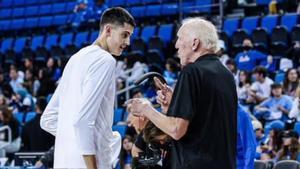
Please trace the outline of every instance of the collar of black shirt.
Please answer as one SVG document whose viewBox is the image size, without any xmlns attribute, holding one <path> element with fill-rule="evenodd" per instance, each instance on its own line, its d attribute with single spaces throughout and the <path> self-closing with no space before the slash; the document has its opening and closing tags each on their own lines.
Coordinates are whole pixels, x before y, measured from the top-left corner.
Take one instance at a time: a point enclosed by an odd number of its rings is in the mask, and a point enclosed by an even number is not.
<svg viewBox="0 0 300 169">
<path fill-rule="evenodd" d="M 217 60 L 218 58 L 216 54 L 210 53 L 209 54 L 205 54 L 201 56 L 197 59 L 196 58 L 196 62 L 203 60 Z"/>
</svg>

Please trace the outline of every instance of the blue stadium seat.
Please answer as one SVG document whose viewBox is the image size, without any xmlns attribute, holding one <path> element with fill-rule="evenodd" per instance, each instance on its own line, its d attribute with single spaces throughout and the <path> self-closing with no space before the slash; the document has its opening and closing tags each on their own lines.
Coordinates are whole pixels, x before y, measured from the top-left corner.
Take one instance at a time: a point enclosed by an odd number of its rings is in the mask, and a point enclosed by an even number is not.
<svg viewBox="0 0 300 169">
<path fill-rule="evenodd" d="M 52 45 L 53 46 L 56 46 L 58 42 L 58 35 L 57 34 L 54 34 L 47 36 L 45 43 L 45 47 L 47 50 L 51 50 Z"/>
<path fill-rule="evenodd" d="M 196 1 L 195 5 L 198 12 L 210 12 L 211 10 L 211 6 L 208 6 L 212 4 L 212 0 L 196 0 Z"/>
<path fill-rule="evenodd" d="M 300 134 L 300 122 L 296 122 L 294 126 L 294 132 L 295 130 L 298 134 L 299 136 Z"/>
<path fill-rule="evenodd" d="M 137 28 L 134 28 L 133 35 L 132 33 L 131 40 L 137 39 L 135 38 L 138 38 L 140 32 L 140 28 L 139 27 L 135 27 Z"/>
<path fill-rule="evenodd" d="M 61 34 L 59 46 L 62 48 L 66 48 L 65 47 L 72 44 L 73 37 L 73 33 L 66 33 L 62 35 Z"/>
<path fill-rule="evenodd" d="M 9 30 L 10 29 L 11 21 L 12 20 L 2 20 L 4 21 L 0 21 L 0 30 Z"/>
<path fill-rule="evenodd" d="M 282 83 L 283 82 L 285 77 L 285 73 L 283 72 L 279 72 L 281 73 L 277 73 L 275 76 L 275 82 L 278 83 Z"/>
<path fill-rule="evenodd" d="M 273 29 L 277 26 L 278 19 L 278 15 L 269 15 L 267 16 L 263 18 L 262 17 L 261 23 L 261 27 L 266 29 L 269 34 L 271 34 Z"/>
<path fill-rule="evenodd" d="M 126 0 L 110 0 L 108 3 L 108 5 L 112 7 L 117 6 L 126 6 Z"/>
<path fill-rule="evenodd" d="M 14 1 L 10 0 L 3 0 L 1 1 L 0 2 L 0 6 L 4 8 L 11 7 L 12 6 L 12 2 Z"/>
<path fill-rule="evenodd" d="M 39 0 L 39 3 L 42 4 L 47 4 L 52 3 L 53 0 Z"/>
<path fill-rule="evenodd" d="M 14 0 L 14 6 L 23 6 L 25 4 L 25 0 Z"/>
<path fill-rule="evenodd" d="M 25 9 L 23 8 L 14 8 L 12 14 L 13 17 L 15 18 L 20 17 L 24 15 Z"/>
<path fill-rule="evenodd" d="M 268 4 L 272 1 L 270 0 L 256 0 L 256 4 L 259 5 L 265 5 L 263 6 L 270 5 Z M 277 0 L 277 3 L 281 3 L 282 2 L 286 0 Z"/>
<path fill-rule="evenodd" d="M 12 44 L 14 39 L 12 38 L 6 38 L 8 39 L 4 39 L 1 44 L 1 49 L 0 49 L 2 53 L 6 52 L 7 50 L 12 48 Z"/>
<path fill-rule="evenodd" d="M 23 29 L 24 27 L 25 19 L 15 19 L 13 20 L 12 20 L 10 29 L 14 30 Z"/>
<path fill-rule="evenodd" d="M 230 38 L 234 32 L 239 28 L 239 18 L 233 18 L 231 19 L 227 19 L 224 21 L 223 30 Z"/>
<path fill-rule="evenodd" d="M 99 31 L 93 31 L 90 36 L 89 42 L 92 43 L 96 40 L 99 34 Z"/>
<path fill-rule="evenodd" d="M 38 26 L 41 27 L 47 27 L 52 25 L 52 23 L 53 17 L 51 16 L 46 16 L 44 17 L 40 17 L 39 20 Z"/>
<path fill-rule="evenodd" d="M 67 3 L 56 3 L 58 4 L 53 4 L 51 13 L 53 14 L 57 14 L 65 12 L 66 4 Z"/>
<path fill-rule="evenodd" d="M 82 43 L 87 43 L 88 33 L 89 32 L 80 32 L 76 34 L 75 39 L 74 45 L 79 48 L 84 44 Z"/>
<path fill-rule="evenodd" d="M 53 23 L 51 24 L 56 25 L 63 25 L 67 24 L 68 20 L 68 15 L 55 15 L 53 19 Z"/>
<path fill-rule="evenodd" d="M 144 6 L 135 6 L 137 7 L 132 7 L 130 11 L 133 16 L 133 17 L 137 18 L 141 18 L 145 16 L 146 7 Z"/>
<path fill-rule="evenodd" d="M 29 112 L 26 114 L 25 123 L 26 123 L 30 121 L 36 116 L 36 112 Z"/>
<path fill-rule="evenodd" d="M 281 25 L 285 26 L 290 33 L 292 29 L 296 24 L 297 26 L 298 19 L 298 15 L 295 13 L 289 13 L 291 14 L 286 14 L 281 17 Z"/>
<path fill-rule="evenodd" d="M 37 18 L 28 18 L 25 20 L 25 24 L 24 27 L 27 28 L 34 28 L 38 26 L 39 19 Z"/>
<path fill-rule="evenodd" d="M 39 15 L 47 15 L 51 13 L 51 10 L 52 6 L 48 4 L 49 5 L 41 5 L 39 9 Z"/>
<path fill-rule="evenodd" d="M 160 5 L 148 5 L 146 8 L 146 16 L 150 17 L 152 16 L 157 16 L 155 17 L 160 16 L 161 16 L 161 10 L 162 6 Z"/>
<path fill-rule="evenodd" d="M 162 7 L 162 15 L 177 15 L 178 13 L 178 5 L 177 3 L 174 3 L 170 4 L 163 4 Z"/>
<path fill-rule="evenodd" d="M 32 5 L 38 4 L 39 0 L 26 0 L 26 4 L 27 6 Z"/>
<path fill-rule="evenodd" d="M 163 1 L 161 0 L 143 0 L 143 3 L 146 4 L 157 3 L 161 3 Z"/>
<path fill-rule="evenodd" d="M 23 124 L 23 119 L 24 113 L 20 112 L 15 113 L 13 114 L 15 119 L 21 124 Z"/>
<path fill-rule="evenodd" d="M 34 51 L 39 47 L 42 47 L 43 45 L 44 40 L 44 36 L 34 36 L 32 39 L 30 48 Z"/>
<path fill-rule="evenodd" d="M 25 37 L 20 37 L 22 38 L 17 38 L 14 44 L 14 48 L 13 48 L 16 53 L 21 53 L 24 48 L 25 47 L 27 38 Z"/>
<path fill-rule="evenodd" d="M 29 6 L 25 8 L 25 14 L 23 14 L 27 17 L 33 16 L 37 16 L 38 14 L 38 10 L 39 10 L 38 6 Z"/>
<path fill-rule="evenodd" d="M 169 43 L 170 41 L 171 43 L 173 31 L 173 26 L 174 28 L 173 24 L 164 24 L 166 25 L 161 25 L 159 28 L 158 32 L 158 36 L 162 39 L 165 44 Z"/>
<path fill-rule="evenodd" d="M 123 109 L 121 108 L 119 108 L 115 110 L 114 113 L 114 118 L 113 123 L 115 124 L 119 122 L 120 121 L 122 121 L 123 117 Z"/>
<path fill-rule="evenodd" d="M 67 12 L 72 12 L 73 11 L 75 6 L 76 6 L 76 2 L 68 2 L 66 6 L 66 12 L 69 13 Z"/>
<path fill-rule="evenodd" d="M 127 6 L 141 5 L 143 2 L 143 0 L 128 0 L 127 2 Z"/>
<path fill-rule="evenodd" d="M 142 31 L 141 36 L 141 37 L 145 43 L 148 43 L 149 39 L 153 36 L 154 36 L 156 32 L 155 33 L 156 29 L 156 26 L 152 25 L 154 26 L 145 26 Z"/>
<path fill-rule="evenodd" d="M 253 17 L 247 17 L 243 19 L 242 24 L 242 28 L 246 30 L 246 31 L 249 35 L 252 34 L 252 31 L 257 28 L 259 19 L 259 17 L 255 17 L 257 16 Z"/>
<path fill-rule="evenodd" d="M 12 10 L 10 9 L 4 9 L 0 10 L 0 19 L 7 19 L 11 18 L 12 14 Z"/>
<path fill-rule="evenodd" d="M 114 131 L 118 131 L 123 139 L 126 134 L 127 126 L 125 125 L 115 125 L 113 126 L 112 127 L 113 132 Z"/>
</svg>

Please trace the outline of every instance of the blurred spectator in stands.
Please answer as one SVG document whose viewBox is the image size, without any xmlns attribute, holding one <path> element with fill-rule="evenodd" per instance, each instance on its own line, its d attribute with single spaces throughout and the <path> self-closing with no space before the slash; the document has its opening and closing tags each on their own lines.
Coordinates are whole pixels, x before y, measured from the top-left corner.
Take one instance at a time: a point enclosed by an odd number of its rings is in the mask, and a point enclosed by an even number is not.
<svg viewBox="0 0 300 169">
<path fill-rule="evenodd" d="M 87 20 L 92 20 L 96 21 L 99 20 L 102 14 L 108 7 L 105 2 L 105 0 L 94 0 L 94 5 L 90 6 L 87 10 L 84 15 L 84 19 Z"/>
<path fill-rule="evenodd" d="M 277 4 L 277 0 L 271 0 L 269 4 L 269 13 L 270 15 L 277 14 L 278 13 Z"/>
<path fill-rule="evenodd" d="M 26 75 L 26 70 L 28 70 L 32 71 L 33 76 L 37 75 L 37 71 L 35 67 L 33 65 L 33 59 L 28 57 L 24 59 L 24 67 L 25 77 Z"/>
<path fill-rule="evenodd" d="M 299 82 L 299 78 L 300 76 L 298 70 L 294 68 L 290 68 L 290 70 L 289 68 L 285 74 L 285 78 L 283 84 L 283 90 L 284 94 L 285 94 L 294 98 L 296 97 L 296 90 L 298 87 L 300 83 Z"/>
<path fill-rule="evenodd" d="M 282 85 L 277 83 L 275 83 L 271 85 L 272 92 L 271 93 L 271 97 L 266 100 L 257 106 L 256 105 L 254 114 L 256 118 L 262 120 L 266 120 L 265 129 L 266 134 L 269 134 L 269 131 L 275 126 L 284 126 L 284 122 L 288 120 L 288 115 L 292 107 L 292 101 L 290 97 L 282 94 Z"/>
<path fill-rule="evenodd" d="M 15 119 L 12 113 L 12 110 L 7 107 L 9 106 L 0 106 L 0 123 L 3 125 L 7 125 L 11 130 L 12 142 L 9 144 L 3 147 L 6 153 L 13 153 L 18 152 L 21 146 L 21 140 L 19 131 L 20 127 L 20 126 L 19 122 Z M 7 143 L 9 135 L 8 136 L 8 132 L 3 132 L 5 133 L 0 133 L 0 147 Z"/>
<path fill-rule="evenodd" d="M 121 152 L 120 155 L 120 163 L 121 169 L 129 169 L 133 168 L 131 167 L 132 159 L 131 151 L 133 146 L 133 143 L 134 141 L 132 137 L 128 135 L 126 135 L 123 139 Z"/>
<path fill-rule="evenodd" d="M 72 16 L 71 20 L 72 24 L 72 26 L 79 26 L 82 21 L 84 21 L 84 15 L 85 15 L 88 8 L 88 0 L 77 0 L 77 4 L 75 6 L 73 12 L 75 13 Z"/>
<path fill-rule="evenodd" d="M 283 130 L 281 129 L 272 129 L 270 132 L 270 133 L 266 139 L 265 140 L 265 141 L 260 143 L 257 148 L 256 159 L 259 159 L 265 161 L 270 161 L 275 157 L 277 152 L 278 152 L 281 147 L 282 141 L 281 136 L 280 136 Z"/>
<path fill-rule="evenodd" d="M 253 73 L 255 80 L 252 84 L 250 88 L 249 95 L 250 96 L 247 100 L 248 104 L 249 103 L 257 104 L 265 100 L 270 96 L 271 92 L 271 83 L 272 85 L 274 81 L 267 77 L 267 70 L 263 67 L 259 66 L 254 69 Z"/>
<path fill-rule="evenodd" d="M 24 151 L 36 151 L 41 152 L 49 150 L 50 147 L 54 145 L 54 136 L 53 136 L 49 133 L 41 129 L 40 124 L 40 119 L 43 112 L 47 104 L 46 98 L 42 97 L 41 97 L 37 99 L 36 108 L 36 115 L 32 120 L 25 124 L 22 135 L 22 139 L 24 146 L 22 149 Z"/>
<path fill-rule="evenodd" d="M 4 106 L 7 105 L 7 98 L 2 94 L 0 94 L 0 106 Z"/>
<path fill-rule="evenodd" d="M 235 61 L 232 59 L 228 59 L 226 62 L 226 67 L 230 70 L 234 77 L 236 84 L 238 83 L 238 79 L 240 78 L 238 78 L 239 70 L 237 68 Z"/>
<path fill-rule="evenodd" d="M 239 76 L 237 88 L 237 93 L 240 104 L 245 105 L 246 103 L 247 97 L 248 99 L 248 94 L 250 89 L 251 83 L 250 74 L 246 71 L 240 71 L 238 76 Z"/>
<path fill-rule="evenodd" d="M 281 148 L 278 152 L 276 156 L 276 161 L 287 160 L 295 160 L 299 162 L 300 162 L 299 144 L 298 139 L 299 137 L 297 133 L 293 131 L 284 131 L 283 133 L 282 140 L 282 144 Z"/>
<path fill-rule="evenodd" d="M 256 138 L 257 146 L 263 145 L 266 144 L 267 137 L 264 133 L 264 130 L 262 125 L 260 121 L 256 120 L 253 120 L 252 123 Z"/>
<path fill-rule="evenodd" d="M 218 41 L 218 45 L 219 51 L 217 53 L 218 57 L 219 55 L 220 61 L 224 64 L 222 65 L 226 65 L 227 60 L 230 59 L 228 55 L 227 53 L 226 55 L 226 48 L 225 43 L 224 41 L 219 39 Z"/>
<path fill-rule="evenodd" d="M 236 153 L 237 161 L 237 169 L 250 169 L 254 167 L 254 161 L 256 149 L 257 144 L 255 135 L 253 131 L 253 128 L 250 117 L 247 112 L 243 109 L 241 105 L 239 105 L 238 108 L 238 117 L 237 144 L 237 155 Z"/>
<path fill-rule="evenodd" d="M 235 60 L 236 63 L 239 70 L 242 70 L 251 71 L 258 65 L 265 65 L 267 62 L 267 55 L 264 54 L 254 49 L 253 50 L 253 45 L 250 39 L 245 39 L 243 42 L 243 48 L 244 50 L 236 55 Z"/>
<path fill-rule="evenodd" d="M 34 86 L 33 88 L 34 80 L 33 73 L 31 69 L 26 69 L 25 72 L 25 76 L 24 83 L 22 85 L 29 93 L 34 95 L 35 97 L 36 91 L 34 91 Z"/>
<path fill-rule="evenodd" d="M 132 70 L 130 75 L 126 77 L 127 82 L 130 84 L 134 82 L 135 81 L 146 72 L 148 67 L 143 61 L 143 60 L 142 56 L 136 55 L 131 55 L 126 57 L 126 61 L 125 62 L 127 66 L 127 70 L 131 69 Z"/>
<path fill-rule="evenodd" d="M 14 93 L 13 89 L 12 88 L 8 82 L 9 81 L 5 79 L 3 70 L 0 67 L 0 94 L 3 94 L 5 97 L 10 98 L 11 98 L 11 97 Z"/>
<path fill-rule="evenodd" d="M 42 96 L 46 97 L 50 94 L 53 94 L 55 90 L 56 86 L 55 82 L 51 77 L 50 73 L 45 69 L 41 69 L 39 72 L 39 78 L 36 85 L 39 85 L 37 92 L 37 96 Z"/>
<path fill-rule="evenodd" d="M 299 66 L 300 58 L 300 42 L 298 41 L 296 41 L 291 47 L 291 48 L 287 50 L 287 54 L 286 55 L 287 58 L 293 61 L 294 68 L 295 67 L 299 67 L 300 65 Z"/>
<path fill-rule="evenodd" d="M 10 74 L 9 72 L 10 81 L 9 83 L 15 93 L 16 92 L 19 90 L 23 89 L 22 83 L 24 82 L 19 77 L 18 71 L 16 67 L 12 66 L 11 68 L 10 66 Z"/>
<path fill-rule="evenodd" d="M 47 62 L 47 71 L 51 77 L 52 80 L 57 81 L 58 81 L 61 76 L 61 70 L 58 65 L 58 60 L 51 57 L 50 57 Z"/>
<path fill-rule="evenodd" d="M 25 101 L 24 103 L 24 98 L 29 97 L 30 97 L 27 92 L 26 90 L 22 89 L 20 90 L 19 90 L 12 96 L 10 100 L 9 105 L 13 110 L 14 113 L 18 112 L 22 112 L 23 110 L 23 104 L 26 103 L 26 104 L 29 102 Z"/>
<path fill-rule="evenodd" d="M 289 114 L 290 119 L 291 118 L 294 118 L 298 120 L 296 121 L 300 121 L 300 87 L 299 85 L 296 91 L 295 98 L 293 101 L 292 108 Z"/>
<path fill-rule="evenodd" d="M 175 61 L 176 60 L 172 58 L 168 58 L 166 62 L 165 68 L 166 66 L 166 68 L 163 74 L 164 78 L 165 78 L 168 85 L 172 87 L 174 87 L 176 82 L 178 78 L 178 74 L 180 70 L 180 65 L 179 63 Z"/>
<path fill-rule="evenodd" d="M 75 12 L 79 12 L 86 9 L 88 4 L 88 0 L 77 0 L 77 4 L 75 6 L 73 11 Z"/>
</svg>

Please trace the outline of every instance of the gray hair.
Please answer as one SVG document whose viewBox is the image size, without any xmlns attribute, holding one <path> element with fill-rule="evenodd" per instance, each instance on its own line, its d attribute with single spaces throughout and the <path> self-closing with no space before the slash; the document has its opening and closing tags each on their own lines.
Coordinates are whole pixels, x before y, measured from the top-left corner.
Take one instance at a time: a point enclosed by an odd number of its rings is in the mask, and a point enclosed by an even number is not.
<svg viewBox="0 0 300 169">
<path fill-rule="evenodd" d="M 195 17 L 191 18 L 188 18 L 183 20 L 182 23 L 182 27 L 185 26 L 189 25 L 189 34 L 191 38 L 198 38 L 201 42 L 204 48 L 205 48 L 212 51 L 212 52 L 216 52 L 219 50 L 217 45 L 218 43 L 218 35 L 216 27 L 209 21 L 206 20 L 200 17 Z"/>
</svg>

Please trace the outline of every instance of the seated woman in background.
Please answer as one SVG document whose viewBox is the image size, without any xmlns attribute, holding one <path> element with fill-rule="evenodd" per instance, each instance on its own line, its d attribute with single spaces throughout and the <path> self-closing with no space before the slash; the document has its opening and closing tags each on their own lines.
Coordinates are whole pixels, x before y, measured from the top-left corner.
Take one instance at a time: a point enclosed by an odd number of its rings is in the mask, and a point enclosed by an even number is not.
<svg viewBox="0 0 300 169">
<path fill-rule="evenodd" d="M 299 73 L 296 68 L 291 68 L 290 70 L 289 68 L 285 74 L 285 79 L 283 83 L 283 90 L 284 94 L 285 94 L 294 98 L 296 97 L 296 90 L 300 83 L 299 82 L 299 77 L 300 79 Z"/>
<path fill-rule="evenodd" d="M 295 99 L 293 101 L 291 111 L 289 113 L 289 118 L 294 118 L 298 121 L 300 121 L 300 87 L 298 87 L 296 91 Z"/>
<path fill-rule="evenodd" d="M 13 153 L 18 152 L 21 146 L 21 140 L 19 131 L 20 125 L 18 121 L 16 120 L 12 114 L 12 110 L 11 110 L 6 106 L 0 106 L 0 122 L 2 125 L 3 126 L 7 125 L 11 130 L 12 142 L 9 144 L 7 144 L 9 139 L 8 137 L 9 137 L 8 131 L 1 133 L 0 134 L 0 148 L 5 150 L 6 153 Z"/>
<path fill-rule="evenodd" d="M 122 143 L 122 147 L 120 155 L 120 161 L 121 169 L 130 169 L 132 168 L 131 166 L 132 160 L 131 149 L 132 151 L 133 141 L 134 141 L 132 137 L 128 135 L 126 135 L 123 139 Z"/>
</svg>

